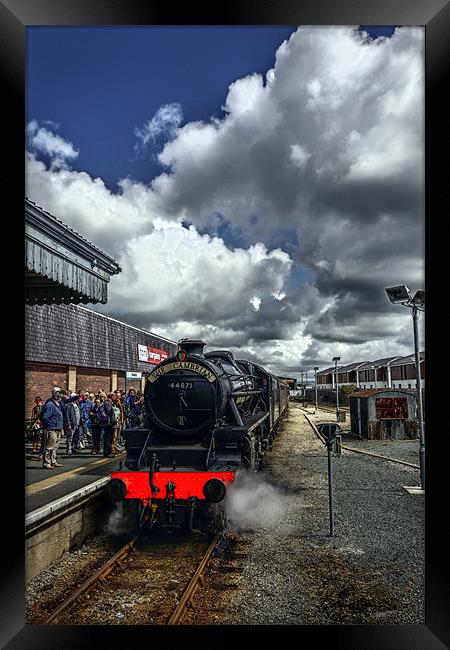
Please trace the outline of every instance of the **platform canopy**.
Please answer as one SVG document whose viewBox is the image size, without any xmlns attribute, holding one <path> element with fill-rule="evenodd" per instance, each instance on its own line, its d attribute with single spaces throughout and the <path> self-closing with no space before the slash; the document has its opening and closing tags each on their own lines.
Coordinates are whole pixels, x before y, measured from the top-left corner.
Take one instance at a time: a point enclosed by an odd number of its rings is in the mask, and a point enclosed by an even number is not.
<svg viewBox="0 0 450 650">
<path fill-rule="evenodd" d="M 121 269 L 116 261 L 58 219 L 31 201 L 25 198 L 25 239 L 26 245 L 25 256 L 26 304 L 60 304 L 107 303 L 107 286 L 111 275 L 119 273 Z"/>
</svg>

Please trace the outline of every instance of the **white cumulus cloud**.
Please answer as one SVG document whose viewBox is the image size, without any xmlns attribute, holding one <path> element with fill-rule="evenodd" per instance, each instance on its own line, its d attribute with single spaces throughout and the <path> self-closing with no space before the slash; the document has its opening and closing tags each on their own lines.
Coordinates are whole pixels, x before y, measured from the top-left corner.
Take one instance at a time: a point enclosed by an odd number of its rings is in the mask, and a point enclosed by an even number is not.
<svg viewBox="0 0 450 650">
<path fill-rule="evenodd" d="M 68 161 L 74 161 L 78 156 L 80 152 L 76 150 L 71 142 L 66 140 L 60 136 L 45 128 L 40 126 L 36 120 L 31 120 L 27 126 L 27 131 L 29 144 L 29 148 L 35 152 L 47 155 L 52 160 L 53 166 L 57 165 L 62 166 Z M 50 121 L 46 121 L 47 125 L 57 128 L 57 125 Z"/>
<path fill-rule="evenodd" d="M 171 138 L 175 137 L 178 128 L 182 121 L 183 117 L 182 106 L 178 103 L 172 103 L 161 106 L 152 118 L 145 123 L 141 129 L 136 127 L 135 134 L 138 140 L 135 146 L 135 151 L 138 152 L 145 150 L 149 143 L 155 143 L 159 137 L 164 136 L 167 138 Z"/>
</svg>

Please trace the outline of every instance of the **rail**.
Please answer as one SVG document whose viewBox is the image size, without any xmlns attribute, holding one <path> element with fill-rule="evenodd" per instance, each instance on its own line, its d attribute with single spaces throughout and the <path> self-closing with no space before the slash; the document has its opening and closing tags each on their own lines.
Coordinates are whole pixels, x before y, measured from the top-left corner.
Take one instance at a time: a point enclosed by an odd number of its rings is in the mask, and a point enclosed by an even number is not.
<svg viewBox="0 0 450 650">
<path fill-rule="evenodd" d="M 90 577 L 83 583 L 60 605 L 56 608 L 44 622 L 47 625 L 54 623 L 60 615 L 69 609 L 78 599 L 98 582 L 104 578 L 114 569 L 116 564 L 120 566 L 122 562 L 132 550 L 140 537 L 139 534 L 125 545 L 105 563 Z"/>
<path fill-rule="evenodd" d="M 191 602 L 199 583 L 201 584 L 203 575 L 207 565 L 218 542 L 222 535 L 221 533 L 218 533 L 213 540 L 210 545 L 185 590 L 183 595 L 169 619 L 167 625 L 176 625 L 181 623 L 187 607 L 188 607 Z"/>
<path fill-rule="evenodd" d="M 377 458 L 411 467 L 415 469 L 420 469 L 419 465 L 400 460 L 374 453 L 363 450 L 357 450 L 353 448 L 343 445 L 341 445 L 341 448 L 352 452 L 374 457 Z M 310 420 L 306 414 L 303 415 L 313 429 L 320 440 L 324 443 L 326 442 L 324 437 L 320 433 L 318 429 L 314 423 Z"/>
<path fill-rule="evenodd" d="M 138 534 L 132 540 L 128 542 L 98 569 L 49 615 L 43 623 L 45 625 L 55 624 L 62 614 L 63 614 L 73 607 L 76 602 L 99 582 L 102 583 L 106 576 L 114 570 L 117 566 L 123 568 L 123 561 L 135 547 L 142 534 Z M 209 561 L 218 543 L 222 536 L 222 533 L 216 534 L 208 548 L 202 557 L 194 573 L 190 579 L 185 589 L 181 598 L 169 618 L 166 624 L 171 625 L 176 625 L 181 623 L 187 608 L 189 607 L 199 584 L 202 584 L 203 576 Z"/>
</svg>

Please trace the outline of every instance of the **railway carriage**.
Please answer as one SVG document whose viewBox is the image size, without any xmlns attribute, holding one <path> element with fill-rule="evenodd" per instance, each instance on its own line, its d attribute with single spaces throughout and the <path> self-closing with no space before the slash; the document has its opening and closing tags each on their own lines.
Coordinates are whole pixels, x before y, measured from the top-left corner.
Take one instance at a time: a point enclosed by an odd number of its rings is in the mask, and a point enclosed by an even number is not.
<svg viewBox="0 0 450 650">
<path fill-rule="evenodd" d="M 238 471 L 243 468 L 252 471 L 260 470 L 263 454 L 271 448 L 278 425 L 287 408 L 289 400 L 289 387 L 262 367 L 247 360 L 236 360 L 230 351 L 220 350 L 204 353 L 205 342 L 197 340 L 183 339 L 178 342 L 178 353 L 161 362 L 148 376 L 144 393 L 145 417 L 142 427 L 128 429 L 124 432 L 126 452 L 125 470 L 113 473 L 105 490 L 112 501 L 131 500 L 140 504 L 141 521 L 152 526 L 156 521 L 169 530 L 178 529 L 187 525 L 191 530 L 221 529 L 224 522 L 223 500 Z"/>
</svg>

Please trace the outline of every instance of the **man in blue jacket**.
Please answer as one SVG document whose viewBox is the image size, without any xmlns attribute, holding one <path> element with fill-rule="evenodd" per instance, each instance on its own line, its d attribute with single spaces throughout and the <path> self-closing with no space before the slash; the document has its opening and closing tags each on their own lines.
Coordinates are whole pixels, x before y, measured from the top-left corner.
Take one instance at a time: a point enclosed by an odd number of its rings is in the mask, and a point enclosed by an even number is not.
<svg viewBox="0 0 450 650">
<path fill-rule="evenodd" d="M 61 390 L 56 386 L 52 391 L 52 397 L 45 403 L 41 416 L 41 420 L 44 432 L 44 449 L 43 468 L 50 469 L 63 466 L 57 462 L 57 454 L 62 433 L 63 427 L 63 416 L 61 404 Z"/>
</svg>

